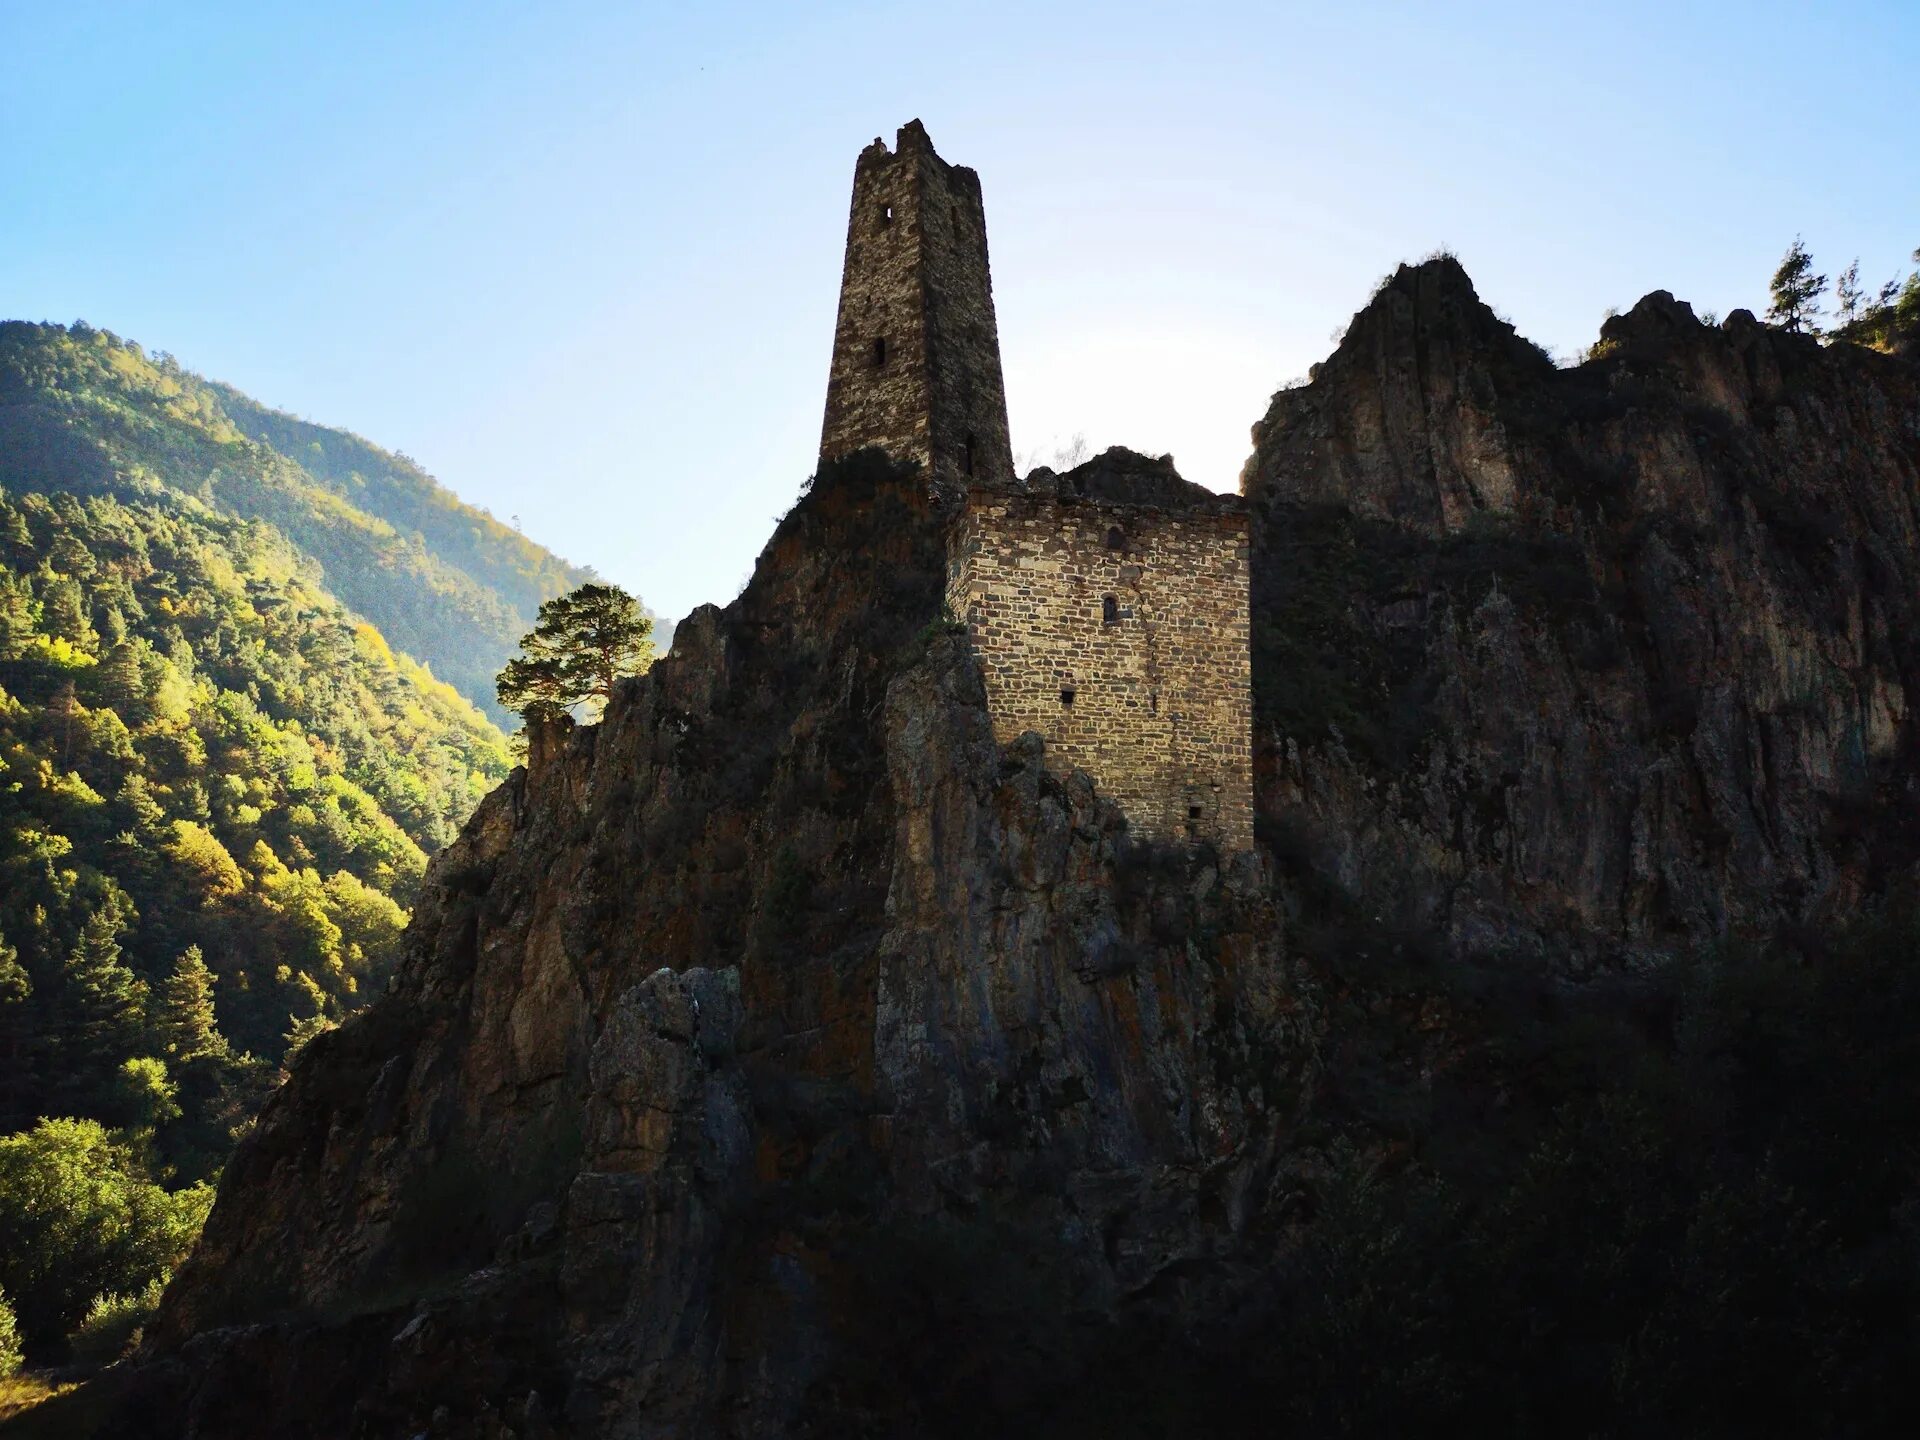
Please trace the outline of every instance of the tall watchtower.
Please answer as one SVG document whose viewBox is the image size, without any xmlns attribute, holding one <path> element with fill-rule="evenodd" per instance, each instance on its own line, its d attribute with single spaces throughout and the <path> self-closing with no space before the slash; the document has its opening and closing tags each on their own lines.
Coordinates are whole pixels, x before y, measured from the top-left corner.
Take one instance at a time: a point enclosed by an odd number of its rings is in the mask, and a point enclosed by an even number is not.
<svg viewBox="0 0 1920 1440">
<path fill-rule="evenodd" d="M 976 171 L 941 161 L 919 119 L 899 129 L 893 152 L 878 138 L 857 160 L 821 446 L 823 462 L 872 445 L 899 459 L 918 460 L 933 480 L 1011 480 L 1013 467 L 989 267 L 981 187 Z"/>
</svg>

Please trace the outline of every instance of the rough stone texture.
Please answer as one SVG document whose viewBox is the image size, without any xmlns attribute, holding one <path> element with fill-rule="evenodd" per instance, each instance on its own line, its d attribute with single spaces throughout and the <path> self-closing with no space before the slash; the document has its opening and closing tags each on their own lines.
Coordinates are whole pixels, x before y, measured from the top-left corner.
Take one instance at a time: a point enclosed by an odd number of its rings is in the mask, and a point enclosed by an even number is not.
<svg viewBox="0 0 1920 1440">
<path fill-rule="evenodd" d="M 1011 479 L 1013 469 L 979 177 L 970 169 L 948 165 L 937 154 L 918 120 L 900 128 L 893 153 L 877 138 L 857 160 L 820 455 L 827 461 L 869 446 L 920 464 L 935 482 Z"/>
<path fill-rule="evenodd" d="M 738 602 L 690 616 L 669 656 L 618 692 L 598 727 L 549 726 L 432 871 L 395 988 L 365 1013 L 312 1043 L 230 1163 L 202 1242 L 171 1288 L 125 1400 L 122 1432 L 198 1436 L 281 1435 L 778 1435 L 876 1407 L 909 1433 L 921 1398 L 860 1374 L 874 1311 L 862 1290 L 897 1273 L 884 1247 L 927 1235 L 1037 1236 L 1041 1272 L 1077 1276 L 1068 1312 L 1091 1324 L 1165 1295 L 1197 1260 L 1230 1250 L 1256 1210 L 1289 1072 L 1305 1058 L 1289 1027 L 1276 918 L 1257 863 L 1140 853 L 1085 774 L 1058 775 L 1037 737 L 997 744 L 977 664 L 963 636 L 925 638 L 943 593 L 946 524 L 917 472 L 868 457 L 826 474 L 781 526 Z"/>
<path fill-rule="evenodd" d="M 1476 949 L 1542 954 L 1579 966 L 1661 952 L 1694 940 L 1846 912 L 1916 858 L 1914 686 L 1920 671 L 1920 385 L 1909 362 L 1768 330 L 1740 311 L 1713 328 L 1662 292 L 1607 322 L 1596 357 L 1561 371 L 1485 307 L 1453 260 L 1401 269 L 1358 316 L 1311 384 L 1275 395 L 1242 481 L 1253 514 L 1257 760 L 1261 809 L 1289 855 L 1382 911 Z"/>
<path fill-rule="evenodd" d="M 935 1412 L 1016 1416 L 1034 1433 L 1113 1372 L 1062 1367 L 1050 1338 L 1119 1334 L 1143 1314 L 1202 1342 L 1249 1302 L 1290 1234 L 1315 1223 L 1314 1155 L 1384 1065 L 1411 1096 L 1471 1050 L 1454 1005 L 1383 1025 L 1378 994 L 1288 956 L 1373 948 L 1386 964 L 1417 923 L 1421 964 L 1504 963 L 1576 999 L 1575 975 L 1725 932 L 1838 915 L 1920 862 L 1912 688 L 1920 671 L 1920 379 L 1911 363 L 1778 335 L 1739 313 L 1712 329 L 1662 294 L 1609 323 L 1597 358 L 1558 372 L 1482 306 L 1457 266 L 1443 260 L 1394 276 L 1310 385 L 1276 396 L 1249 467 L 1259 850 L 1216 866 L 1202 851 L 1139 846 L 1085 771 L 1059 772 L 1037 733 L 1002 744 L 971 638 L 939 633 L 956 499 L 871 455 L 828 469 L 774 536 L 739 601 L 689 616 L 669 657 L 618 693 L 599 727 L 548 729 L 432 870 L 393 992 L 308 1048 L 230 1162 L 201 1245 L 172 1285 L 104 1434 L 160 1437 L 874 1435 L 925 1433 Z M 1177 479 L 1126 456 L 1086 474 L 1029 477 L 1033 504 L 1161 506 Z M 896 1334 L 941 1304 L 926 1352 L 977 1345 L 994 1369 L 947 1368 L 973 1388 L 926 1389 Z M 998 1301 L 970 1333 L 951 1302 L 984 1286 Z"/>
<path fill-rule="evenodd" d="M 972 487 L 951 541 L 947 594 L 949 609 L 965 623 L 981 665 L 996 736 L 1005 744 L 1028 730 L 1040 734 L 1057 765 L 1083 768 L 1120 807 L 1137 833 L 1158 840 L 1208 839 L 1226 852 L 1250 850 L 1253 844 L 1247 518 L 1236 502 L 1179 481 L 1168 466 L 1113 451 L 1064 477 L 1038 476 L 1032 487 Z M 1142 472 L 1162 482 L 1157 490 L 1142 490 Z"/>
</svg>

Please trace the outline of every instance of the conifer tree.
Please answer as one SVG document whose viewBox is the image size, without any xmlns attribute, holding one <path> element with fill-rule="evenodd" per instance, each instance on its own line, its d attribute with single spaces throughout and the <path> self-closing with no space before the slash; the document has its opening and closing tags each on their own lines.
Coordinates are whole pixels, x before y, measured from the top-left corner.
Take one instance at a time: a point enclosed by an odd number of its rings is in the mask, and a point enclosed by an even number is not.
<svg viewBox="0 0 1920 1440">
<path fill-rule="evenodd" d="M 1827 276 L 1814 273 L 1812 260 L 1800 236 L 1796 238 L 1773 276 L 1770 287 L 1772 297 L 1767 318 L 1793 333 L 1818 334 L 1818 302 L 1828 283 Z"/>
<path fill-rule="evenodd" d="M 97 672 L 95 682 L 100 698 L 118 712 L 123 720 L 130 725 L 138 724 L 145 716 L 141 713 L 144 696 L 144 684 L 138 646 L 124 641 L 111 647 Z"/>
<path fill-rule="evenodd" d="M 138 1045 L 147 989 L 124 963 L 118 940 L 120 922 L 104 908 L 88 916 L 62 975 L 54 1037 L 56 1052 L 66 1080 L 78 1093 L 79 1102 L 89 1106 L 99 1101 L 102 1083 Z"/>
<path fill-rule="evenodd" d="M 1920 329 L 1920 268 L 1909 273 L 1894 302 L 1896 325 L 1905 330 Z M 1912 259 L 1916 266 L 1920 266 L 1920 247 L 1913 252 Z"/>
<path fill-rule="evenodd" d="M 117 820 L 131 829 L 139 836 L 144 837 L 154 832 L 164 819 L 164 812 L 154 798 L 146 778 L 136 771 L 131 771 L 122 782 L 114 801 L 114 812 Z"/>
<path fill-rule="evenodd" d="M 1859 282 L 1859 261 L 1857 257 L 1837 276 L 1835 283 L 1836 317 L 1842 330 L 1848 328 L 1858 319 L 1865 297 L 1865 293 Z"/>
<path fill-rule="evenodd" d="M 91 652 L 98 645 L 98 637 L 92 625 L 83 592 L 76 580 L 64 575 L 56 575 L 47 581 L 42 591 L 45 620 L 49 634 L 68 641 L 81 649 Z"/>
<path fill-rule="evenodd" d="M 619 678 L 645 671 L 652 659 L 652 620 L 641 612 L 634 598 L 618 586 L 590 583 L 541 604 L 536 628 L 521 639 L 522 654 L 509 662 L 496 681 L 501 705 L 519 712 L 529 721 L 554 719 L 582 704 L 596 718 Z"/>
<path fill-rule="evenodd" d="M 155 1028 L 163 1053 L 176 1063 L 225 1054 L 228 1046 L 218 1030 L 212 990 L 212 977 L 198 945 L 190 945 L 179 957 L 171 974 L 162 984 Z"/>
<path fill-rule="evenodd" d="M 25 582 L 15 575 L 0 570 L 0 659 L 13 658 L 34 630 L 30 607 L 32 594 Z"/>
</svg>

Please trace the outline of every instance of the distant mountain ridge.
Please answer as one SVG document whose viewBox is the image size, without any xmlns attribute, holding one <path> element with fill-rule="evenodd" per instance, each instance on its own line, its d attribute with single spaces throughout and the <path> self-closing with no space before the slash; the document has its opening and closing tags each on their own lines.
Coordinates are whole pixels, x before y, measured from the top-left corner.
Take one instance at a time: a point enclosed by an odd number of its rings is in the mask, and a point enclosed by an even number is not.
<svg viewBox="0 0 1920 1440">
<path fill-rule="evenodd" d="M 267 521 L 322 567 L 329 591 L 378 626 L 395 648 L 415 657 L 503 725 L 512 723 L 493 695 L 493 677 L 534 621 L 539 602 L 593 577 L 447 490 L 410 460 L 348 432 L 301 420 L 183 368 L 172 357 L 79 322 L 72 326 L 0 321 L 0 487 L 138 497 L 159 485 L 193 495 L 222 513 Z"/>
</svg>

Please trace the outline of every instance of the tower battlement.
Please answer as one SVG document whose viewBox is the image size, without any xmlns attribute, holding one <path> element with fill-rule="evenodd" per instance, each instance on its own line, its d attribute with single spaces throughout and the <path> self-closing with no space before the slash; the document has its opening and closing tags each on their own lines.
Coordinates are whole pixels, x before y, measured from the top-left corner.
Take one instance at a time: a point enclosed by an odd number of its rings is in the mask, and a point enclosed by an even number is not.
<svg viewBox="0 0 1920 1440">
<path fill-rule="evenodd" d="M 920 463 L 933 480 L 1011 479 L 1013 468 L 990 275 L 980 178 L 972 169 L 949 165 L 937 155 L 924 127 L 917 119 L 900 128 L 892 152 L 880 138 L 860 153 L 856 167 L 820 452 L 823 462 L 871 445 Z"/>
</svg>

